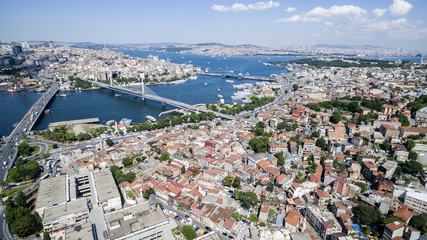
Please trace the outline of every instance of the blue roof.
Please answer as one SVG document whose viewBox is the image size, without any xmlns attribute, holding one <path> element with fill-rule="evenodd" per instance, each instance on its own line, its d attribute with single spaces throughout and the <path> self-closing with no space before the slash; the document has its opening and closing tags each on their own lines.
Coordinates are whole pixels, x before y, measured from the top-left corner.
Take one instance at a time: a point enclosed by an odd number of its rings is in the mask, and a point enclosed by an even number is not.
<svg viewBox="0 0 427 240">
<path fill-rule="evenodd" d="M 359 226 L 355 224 L 351 224 L 355 230 L 359 232 L 359 233 L 363 233 L 362 232 Z"/>
</svg>

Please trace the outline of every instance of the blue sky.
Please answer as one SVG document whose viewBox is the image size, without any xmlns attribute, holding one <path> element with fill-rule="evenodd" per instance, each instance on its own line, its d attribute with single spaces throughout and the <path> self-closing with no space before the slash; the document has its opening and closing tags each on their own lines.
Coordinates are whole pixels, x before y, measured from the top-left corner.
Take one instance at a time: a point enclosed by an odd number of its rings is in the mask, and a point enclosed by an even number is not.
<svg viewBox="0 0 427 240">
<path fill-rule="evenodd" d="M 291 0 L 287 1 L 277 0 L 255 0 L 251 1 L 241 0 L 150 0 L 82 1 L 78 0 L 66 1 L 2 0 L 0 4 L 0 40 L 9 41 L 43 40 L 64 41 L 90 41 L 98 43 L 133 43 L 178 42 L 186 43 L 217 42 L 229 44 L 240 44 L 247 43 L 265 46 L 285 47 L 290 46 L 309 46 L 320 43 L 357 45 L 366 44 L 409 49 L 427 50 L 427 0 L 333 0 L 329 1 L 313 0 Z"/>
</svg>

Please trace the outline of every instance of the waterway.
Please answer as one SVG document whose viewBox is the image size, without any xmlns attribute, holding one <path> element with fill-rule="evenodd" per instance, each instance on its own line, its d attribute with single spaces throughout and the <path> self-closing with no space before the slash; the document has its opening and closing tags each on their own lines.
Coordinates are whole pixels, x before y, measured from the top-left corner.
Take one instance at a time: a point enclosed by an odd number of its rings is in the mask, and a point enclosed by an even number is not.
<svg viewBox="0 0 427 240">
<path fill-rule="evenodd" d="M 103 90 L 94 90 L 90 91 L 67 92 L 71 96 L 63 97 L 56 97 L 48 107 L 53 111 L 49 114 L 41 117 L 35 127 L 38 130 L 47 128 L 48 124 L 52 122 L 98 117 L 102 125 L 109 120 L 119 121 L 123 118 L 129 118 L 136 122 L 144 122 L 147 115 L 157 117 L 162 111 L 174 109 L 168 105 L 164 109 L 160 103 L 148 101 L 144 102 L 139 100 L 123 96 L 115 97 L 113 93 Z M 279 74 L 288 72 L 285 68 L 264 65 L 263 62 L 274 61 L 287 61 L 296 59 L 296 57 L 282 56 L 253 56 L 217 57 L 188 54 L 164 53 L 145 51 L 122 51 L 133 57 L 147 58 L 150 54 L 162 59 L 177 63 L 191 64 L 204 70 L 208 68 L 210 72 L 232 72 L 236 75 L 240 73 L 267 77 L 271 74 Z M 218 102 L 218 94 L 223 95 L 225 102 L 230 103 L 231 97 L 236 90 L 232 88 L 234 84 L 249 83 L 255 84 L 255 81 L 233 79 L 235 83 L 228 83 L 222 78 L 203 76 L 199 76 L 197 80 L 189 80 L 183 84 L 171 85 L 153 85 L 148 87 L 157 95 L 191 104 Z M 25 114 L 41 95 L 41 93 L 33 92 L 8 93 L 4 91 L 0 93 L 0 136 L 10 135 L 13 124 L 19 122 Z M 408 59 L 402 58 L 402 60 L 420 61 L 420 58 L 412 58 Z M 388 58 L 384 60 L 397 60 L 397 58 Z M 218 87 L 221 91 L 217 91 Z"/>
<path fill-rule="evenodd" d="M 66 92 L 71 96 L 63 97 L 55 97 L 49 106 L 51 113 L 41 117 L 34 128 L 38 130 L 47 128 L 48 124 L 52 122 L 98 117 L 102 125 L 109 120 L 119 121 L 123 118 L 129 118 L 136 122 L 144 122 L 147 115 L 157 117 L 162 111 L 174 109 L 168 105 L 164 109 L 160 103 L 149 101 L 143 102 L 139 100 L 123 96 L 115 97 L 114 93 L 104 90 Z M 240 73 L 267 77 L 271 74 L 279 74 L 288 72 L 285 68 L 264 65 L 263 62 L 274 61 L 289 61 L 296 57 L 271 57 L 261 56 L 239 57 L 216 57 L 185 54 L 161 53 L 146 51 L 123 51 L 133 57 L 140 57 L 145 58 L 151 55 L 176 63 L 192 64 L 203 69 L 209 68 L 209 72 L 227 72 L 231 71 L 235 74 Z M 254 81 L 233 79 L 235 83 L 227 83 L 226 79 L 206 76 L 199 76 L 197 80 L 189 80 L 184 83 L 175 85 L 152 85 L 148 87 L 157 95 L 191 104 L 218 102 L 218 94 L 223 95 L 225 102 L 230 103 L 231 97 L 236 90 L 232 85 L 244 83 L 257 83 Z M 0 91 L 0 135 L 4 136 L 10 134 L 13 124 L 19 121 L 29 109 L 34 102 L 40 97 L 41 93 L 31 92 L 23 92 L 12 94 Z"/>
</svg>

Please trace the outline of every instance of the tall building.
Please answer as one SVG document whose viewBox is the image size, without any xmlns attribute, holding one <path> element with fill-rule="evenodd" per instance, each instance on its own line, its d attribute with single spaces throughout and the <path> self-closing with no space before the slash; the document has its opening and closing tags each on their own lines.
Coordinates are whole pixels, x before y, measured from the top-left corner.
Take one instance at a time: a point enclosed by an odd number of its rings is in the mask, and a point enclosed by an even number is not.
<svg viewBox="0 0 427 240">
<path fill-rule="evenodd" d="M 49 41 L 49 48 L 54 48 L 54 45 L 52 41 Z"/>
<path fill-rule="evenodd" d="M 12 47 L 12 51 L 13 55 L 20 55 L 18 54 L 22 53 L 22 46 L 16 45 Z"/>
</svg>

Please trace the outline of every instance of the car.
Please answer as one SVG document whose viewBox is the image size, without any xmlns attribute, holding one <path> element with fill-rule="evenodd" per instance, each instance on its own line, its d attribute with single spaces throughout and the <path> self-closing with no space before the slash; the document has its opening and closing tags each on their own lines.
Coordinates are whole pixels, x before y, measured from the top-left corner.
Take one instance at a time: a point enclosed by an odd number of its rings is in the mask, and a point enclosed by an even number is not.
<svg viewBox="0 0 427 240">
<path fill-rule="evenodd" d="M 197 227 L 194 228 L 196 232 L 199 230 L 199 227 L 195 226 Z"/>
<path fill-rule="evenodd" d="M 213 230 L 209 227 L 207 226 L 204 228 L 208 231 L 212 231 Z"/>
<path fill-rule="evenodd" d="M 227 237 L 230 239 L 234 239 L 234 237 L 230 235 Z"/>
<path fill-rule="evenodd" d="M 225 236 L 227 236 L 229 235 L 225 232 L 221 233 Z"/>
</svg>

